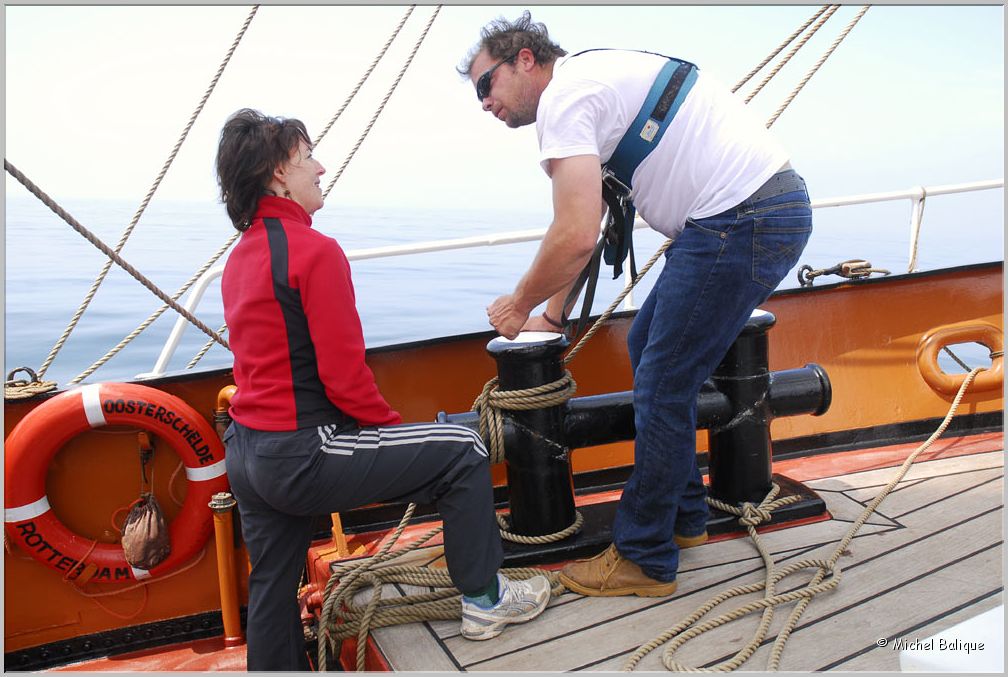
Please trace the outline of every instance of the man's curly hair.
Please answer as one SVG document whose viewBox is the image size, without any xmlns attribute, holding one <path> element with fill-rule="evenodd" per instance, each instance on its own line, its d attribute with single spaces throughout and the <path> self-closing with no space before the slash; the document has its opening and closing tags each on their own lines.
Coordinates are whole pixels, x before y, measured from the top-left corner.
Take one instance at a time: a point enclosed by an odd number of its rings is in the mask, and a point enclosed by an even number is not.
<svg viewBox="0 0 1008 677">
<path fill-rule="evenodd" d="M 550 39 L 546 26 L 541 23 L 533 22 L 529 11 L 525 10 L 522 15 L 512 23 L 501 17 L 490 22 L 481 31 L 480 40 L 469 52 L 464 60 L 456 69 L 462 77 L 470 77 L 473 62 L 478 54 L 485 49 L 492 58 L 499 60 L 509 58 L 523 48 L 531 49 L 537 64 L 544 65 L 552 63 L 558 58 L 568 53 Z"/>
</svg>

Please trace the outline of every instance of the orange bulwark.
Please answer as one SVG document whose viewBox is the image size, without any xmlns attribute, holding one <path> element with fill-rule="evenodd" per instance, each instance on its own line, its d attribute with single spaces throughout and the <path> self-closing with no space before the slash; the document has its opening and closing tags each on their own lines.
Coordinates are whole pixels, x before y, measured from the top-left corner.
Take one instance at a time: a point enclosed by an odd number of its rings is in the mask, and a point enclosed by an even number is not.
<svg viewBox="0 0 1008 677">
<path fill-rule="evenodd" d="M 35 669 L 98 656 L 142 651 L 145 668 L 124 659 L 104 664 L 111 669 L 153 669 L 156 654 L 172 655 L 167 646 L 198 640 L 204 652 L 222 632 L 217 550 L 207 545 L 213 522 L 207 503 L 214 493 L 226 490 L 222 446 L 211 425 L 220 390 L 231 383 L 229 370 L 190 372 L 145 382 L 145 386 L 102 384 L 5 404 L 7 543 L 5 554 L 5 662 L 9 669 Z M 807 454 L 855 449 L 861 460 L 871 464 L 872 447 L 927 435 L 948 409 L 950 400 L 935 355 L 940 346 L 978 340 L 994 353 L 983 381 L 966 393 L 957 416 L 966 431 L 1000 430 L 1003 401 L 1001 386 L 1002 264 L 996 263 L 778 292 L 763 307 L 778 318 L 768 335 L 770 370 L 793 369 L 814 361 L 825 369 L 832 384 L 832 407 L 823 415 L 778 418 L 771 425 L 776 462 L 797 477 Z M 385 396 L 407 421 L 432 421 L 441 412 L 465 412 L 496 368 L 484 349 L 493 333 L 482 333 L 370 350 L 367 359 Z M 123 568 L 116 520 L 137 495 L 137 428 L 156 434 L 152 486 L 171 525 L 173 556 L 140 579 L 131 569 L 119 579 L 114 572 Z M 623 391 L 632 387 L 624 340 L 633 314 L 623 313 L 610 320 L 569 365 L 581 396 Z M 348 547 L 338 549 L 332 544 L 332 516 L 319 516 L 319 534 L 308 570 L 314 592 L 324 587 L 328 559 L 371 551 L 403 510 L 390 505 L 378 521 L 363 514 L 341 514 Z M 624 471 L 632 462 L 632 441 L 575 449 L 571 457 L 579 504 L 597 498 L 585 488 L 600 474 Z M 72 574 L 80 569 L 39 550 L 28 523 L 49 543 L 78 544 L 68 557 L 109 568 L 109 576 Z M 243 607 L 247 599 L 247 558 L 239 539 L 233 555 L 237 603 Z M 217 654 L 223 663 L 200 662 L 201 668 L 236 668 L 237 646 Z M 697 432 L 697 453 L 707 452 L 707 432 Z M 842 462 L 844 455 L 816 456 L 819 463 Z M 502 464 L 492 468 L 496 485 L 504 485 Z M 167 411 L 182 412 L 187 432 Z"/>
</svg>

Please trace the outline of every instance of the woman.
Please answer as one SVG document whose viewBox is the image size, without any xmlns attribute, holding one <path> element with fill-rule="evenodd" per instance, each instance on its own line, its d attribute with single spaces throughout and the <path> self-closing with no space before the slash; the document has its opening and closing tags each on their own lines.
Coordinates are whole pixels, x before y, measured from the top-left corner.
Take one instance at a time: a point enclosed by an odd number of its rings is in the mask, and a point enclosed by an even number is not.
<svg viewBox="0 0 1008 677">
<path fill-rule="evenodd" d="M 441 424 L 402 424 L 400 416 L 383 398 L 364 359 L 364 342 L 347 259 L 337 241 L 312 229 L 312 214 L 324 205 L 319 179 L 325 170 L 314 157 L 305 125 L 298 120 L 269 117 L 245 108 L 232 115 L 222 129 L 216 163 L 222 198 L 233 224 L 243 235 L 227 261 L 222 281 L 224 311 L 234 358 L 235 393 L 229 410 L 234 422 L 225 435 L 227 472 L 240 510 L 242 530 L 252 566 L 249 583 L 247 668 L 251 671 L 308 669 L 296 595 L 313 530 L 313 517 L 387 500 L 435 502 L 443 518 L 446 562 L 453 582 L 463 593 L 462 636 L 485 640 L 500 633 L 506 624 L 531 620 L 545 608 L 550 594 L 548 579 L 541 576 L 517 583 L 498 573 L 503 553 L 494 514 L 487 452 L 479 436 L 465 427 Z"/>
</svg>

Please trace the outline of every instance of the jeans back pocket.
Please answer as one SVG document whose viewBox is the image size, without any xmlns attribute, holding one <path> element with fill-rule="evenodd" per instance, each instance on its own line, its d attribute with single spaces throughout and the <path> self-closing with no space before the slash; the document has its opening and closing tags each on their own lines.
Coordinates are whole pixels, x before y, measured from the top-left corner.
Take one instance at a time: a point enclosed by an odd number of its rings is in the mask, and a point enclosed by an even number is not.
<svg viewBox="0 0 1008 677">
<path fill-rule="evenodd" d="M 772 290 L 776 288 L 787 274 L 798 262 L 812 232 L 812 220 L 811 209 L 805 205 L 804 209 L 791 208 L 786 210 L 793 213 L 777 213 L 756 217 L 754 222 L 752 276 L 753 281 Z"/>
</svg>

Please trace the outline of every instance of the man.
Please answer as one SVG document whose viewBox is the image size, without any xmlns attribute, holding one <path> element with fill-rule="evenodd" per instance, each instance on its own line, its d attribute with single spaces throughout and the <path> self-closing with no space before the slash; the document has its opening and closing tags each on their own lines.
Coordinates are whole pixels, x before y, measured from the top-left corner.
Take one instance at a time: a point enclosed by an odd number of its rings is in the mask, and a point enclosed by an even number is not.
<svg viewBox="0 0 1008 677">
<path fill-rule="evenodd" d="M 636 316 L 627 338 L 634 378 L 635 464 L 618 506 L 611 547 L 596 557 L 565 566 L 560 581 L 579 594 L 661 596 L 675 592 L 679 549 L 706 542 L 706 494 L 695 455 L 696 399 L 702 384 L 712 373 L 748 319 L 795 264 L 811 233 L 811 211 L 804 183 L 788 164 L 788 154 L 736 97 L 691 64 L 672 63 L 693 74 L 679 85 L 684 96 L 655 144 L 630 177 L 632 203 L 651 227 L 674 240 L 657 283 Z M 513 23 L 500 18 L 483 28 L 480 40 L 458 70 L 475 84 L 482 108 L 513 128 L 537 123 L 541 165 L 552 181 L 554 217 L 531 266 L 511 293 L 496 299 L 487 309 L 490 322 L 504 337 L 513 338 L 522 330 L 560 330 L 566 323 L 566 294 L 591 255 L 598 238 L 603 189 L 603 171 L 669 58 L 625 50 L 592 50 L 569 57 L 526 12 Z M 532 319 L 529 314 L 545 300 L 545 312 Z"/>
</svg>

